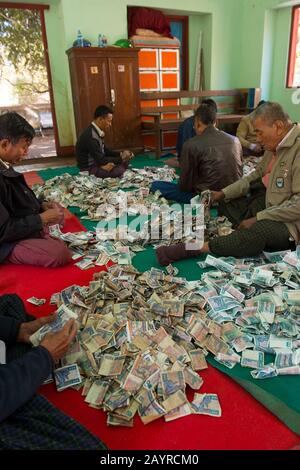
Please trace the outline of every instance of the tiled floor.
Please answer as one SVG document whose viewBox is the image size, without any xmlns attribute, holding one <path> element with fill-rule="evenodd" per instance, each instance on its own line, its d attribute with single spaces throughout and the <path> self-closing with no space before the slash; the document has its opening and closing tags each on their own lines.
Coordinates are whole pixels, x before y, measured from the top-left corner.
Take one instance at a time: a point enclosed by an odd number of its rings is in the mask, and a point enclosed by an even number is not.
<svg viewBox="0 0 300 470">
<path fill-rule="evenodd" d="M 75 166 L 76 162 L 75 157 L 50 157 L 46 158 L 45 156 L 45 161 L 43 161 L 35 162 L 24 164 L 24 162 L 20 162 L 22 163 L 16 165 L 15 167 L 17 171 L 23 173 L 31 171 L 37 171 L 49 168 L 57 168 L 63 166 Z"/>
<path fill-rule="evenodd" d="M 55 144 L 54 135 L 53 130 L 44 130 L 42 135 L 36 135 L 29 149 L 27 159 L 55 157 L 57 154 Z"/>
</svg>

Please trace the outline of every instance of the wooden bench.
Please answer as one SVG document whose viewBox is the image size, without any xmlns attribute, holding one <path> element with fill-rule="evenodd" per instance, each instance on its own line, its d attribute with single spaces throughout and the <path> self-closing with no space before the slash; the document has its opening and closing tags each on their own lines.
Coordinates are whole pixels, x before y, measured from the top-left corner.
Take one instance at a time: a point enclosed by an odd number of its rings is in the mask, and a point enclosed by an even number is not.
<svg viewBox="0 0 300 470">
<path fill-rule="evenodd" d="M 218 107 L 218 125 L 223 124 L 238 124 L 244 116 L 253 110 L 257 105 L 260 99 L 261 93 L 261 89 L 235 89 L 231 90 L 220 90 L 190 91 L 152 92 L 141 92 L 141 117 L 142 133 L 154 132 L 155 136 L 155 147 L 154 147 L 156 158 L 160 157 L 162 152 L 161 143 L 161 131 L 178 130 L 179 125 L 187 118 L 181 115 L 185 111 L 195 111 L 203 99 L 208 98 L 216 99 Z M 159 106 L 154 104 L 163 102 L 158 100 L 176 100 L 178 104 L 170 106 Z M 196 99 L 198 103 L 181 104 L 183 99 L 188 99 L 191 101 Z"/>
</svg>

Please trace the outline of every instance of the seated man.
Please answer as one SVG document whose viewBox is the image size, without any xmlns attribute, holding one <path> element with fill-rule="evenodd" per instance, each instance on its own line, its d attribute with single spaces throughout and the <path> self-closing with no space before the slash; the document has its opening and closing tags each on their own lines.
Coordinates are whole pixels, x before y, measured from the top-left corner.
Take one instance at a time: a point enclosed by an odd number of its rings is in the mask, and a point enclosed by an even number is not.
<svg viewBox="0 0 300 470">
<path fill-rule="evenodd" d="M 39 266 L 52 267 L 64 265 L 71 260 L 71 255 L 66 245 L 62 241 L 50 237 L 47 231 L 47 225 L 61 223 L 63 219 L 63 209 L 55 203 L 41 203 L 35 196 L 32 190 L 28 187 L 22 174 L 16 171 L 10 166 L 26 156 L 35 133 L 31 125 L 22 117 L 16 113 L 10 112 L 0 116 L 0 263 L 7 262 L 17 264 L 27 264 Z"/>
<path fill-rule="evenodd" d="M 195 123 L 195 114 L 182 122 L 178 128 L 178 132 L 176 145 L 177 157 L 171 158 L 165 162 L 167 165 L 175 167 L 180 167 L 180 160 L 183 146 L 185 142 L 191 138 L 196 136 Z M 212 99 L 204 99 L 200 104 L 206 104 L 211 107 L 217 112 L 217 106 L 216 102 Z"/>
<path fill-rule="evenodd" d="M 239 139 L 243 149 L 243 155 L 246 156 L 254 155 L 255 156 L 259 156 L 263 155 L 263 149 L 257 141 L 256 135 L 254 131 L 252 120 L 254 111 L 246 116 L 242 118 L 237 129 L 236 135 Z M 262 100 L 258 104 L 256 109 L 266 102 Z"/>
<path fill-rule="evenodd" d="M 195 128 L 198 135 L 185 142 L 182 152 L 180 163 L 181 172 L 178 184 L 157 181 L 152 183 L 151 191 L 159 190 L 165 198 L 183 203 L 189 203 L 195 194 L 199 193 L 207 189 L 218 191 L 223 187 L 224 183 L 231 184 L 241 177 L 242 173 L 241 168 L 242 149 L 238 139 L 219 130 L 215 127 L 216 121 L 216 112 L 212 106 L 205 104 L 200 105 L 195 114 Z"/>
<path fill-rule="evenodd" d="M 40 385 L 52 374 L 55 363 L 64 356 L 77 331 L 74 320 L 69 320 L 61 330 L 54 333 L 47 333 L 38 347 L 31 347 L 29 337 L 44 325 L 54 320 L 55 316 L 51 315 L 47 317 L 36 319 L 26 314 L 23 303 L 17 295 L 5 295 L 0 298 L 0 340 L 5 342 L 7 351 L 7 363 L 0 366 L 0 450 L 19 449 L 38 450 L 101 450 L 107 447 L 81 425 L 50 404 L 42 395 L 35 395 Z"/>
<path fill-rule="evenodd" d="M 106 106 L 102 105 L 95 110 L 94 119 L 87 129 L 81 134 L 76 143 L 75 152 L 77 161 L 77 165 L 81 171 L 87 171 L 99 178 L 116 177 L 121 177 L 128 167 L 128 162 L 135 155 L 127 149 L 122 152 L 113 151 L 107 148 L 104 143 L 105 132 L 108 131 L 112 124 L 113 114 L 113 110 Z"/>
<path fill-rule="evenodd" d="M 157 253 L 160 264 L 165 265 L 177 260 L 210 252 L 220 256 L 249 257 L 258 255 L 264 250 L 274 252 L 293 248 L 300 241 L 300 125 L 292 123 L 291 119 L 278 103 L 267 102 L 256 110 L 253 116 L 253 124 L 258 141 L 265 150 L 263 159 L 254 172 L 220 191 L 212 192 L 212 200 L 217 201 L 225 200 L 220 206 L 220 214 L 227 216 L 237 230 L 226 236 L 219 236 L 207 242 L 196 250 L 186 250 L 184 243 L 158 248 Z"/>
</svg>

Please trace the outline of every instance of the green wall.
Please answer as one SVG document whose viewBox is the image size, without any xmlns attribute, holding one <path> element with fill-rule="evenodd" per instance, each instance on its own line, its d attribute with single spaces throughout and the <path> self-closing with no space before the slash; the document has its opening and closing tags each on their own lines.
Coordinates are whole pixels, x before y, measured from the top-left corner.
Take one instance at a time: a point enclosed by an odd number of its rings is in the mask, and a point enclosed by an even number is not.
<svg viewBox="0 0 300 470">
<path fill-rule="evenodd" d="M 293 120 L 300 122 L 300 104 L 294 104 L 292 100 L 292 96 L 295 91 L 295 89 L 286 88 L 286 83 L 288 55 L 290 35 L 291 13 L 291 8 L 286 8 L 281 10 L 277 10 L 275 14 L 275 28 L 276 32 L 274 40 L 274 46 L 272 70 L 272 77 L 270 93 L 270 99 L 282 103 L 284 106 L 286 111 L 289 113 Z"/>
<path fill-rule="evenodd" d="M 262 98 L 279 102 L 291 116 L 291 119 L 300 121 L 300 105 L 293 104 L 292 99 L 293 90 L 286 88 L 286 80 L 291 18 L 291 7 L 275 8 L 288 3 L 284 0 L 239 0 L 241 6 L 240 19 L 237 25 L 238 30 L 237 41 L 233 54 L 232 69 L 232 82 L 234 87 L 262 87 Z"/>
<path fill-rule="evenodd" d="M 272 10 L 283 0 L 184 0 L 130 0 L 84 0 L 31 0 L 31 3 L 50 4 L 50 10 L 45 12 L 50 61 L 53 83 L 55 106 L 59 131 L 60 146 L 72 146 L 75 141 L 75 131 L 71 91 L 67 57 L 65 51 L 71 46 L 79 27 L 87 39 L 96 45 L 99 32 L 105 34 L 110 44 L 123 37 L 127 37 L 127 6 L 144 6 L 162 9 L 175 14 L 189 15 L 190 19 L 189 37 L 190 45 L 189 57 L 190 63 L 190 87 L 193 87 L 199 34 L 200 29 L 203 33 L 203 39 L 206 88 L 219 89 L 238 87 L 262 87 L 264 99 L 278 100 L 290 113 L 292 118 L 300 121 L 299 110 L 300 105 L 292 104 L 291 97 L 293 91 L 285 89 L 285 78 L 291 7 L 280 10 Z M 15 0 L 15 3 L 22 3 L 22 0 Z"/>
</svg>

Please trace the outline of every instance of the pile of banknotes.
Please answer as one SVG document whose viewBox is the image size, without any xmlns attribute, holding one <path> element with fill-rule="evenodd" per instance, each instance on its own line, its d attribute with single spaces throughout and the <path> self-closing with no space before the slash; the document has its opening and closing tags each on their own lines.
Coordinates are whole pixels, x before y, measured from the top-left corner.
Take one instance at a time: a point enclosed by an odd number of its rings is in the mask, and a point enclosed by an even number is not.
<svg viewBox="0 0 300 470">
<path fill-rule="evenodd" d="M 278 375 L 300 375 L 300 249 L 295 252 L 265 253 L 260 257 L 243 259 L 219 258 L 209 255 L 198 265 L 206 270 L 199 281 L 189 281 L 179 276 L 176 268 L 170 265 L 165 271 L 153 268 L 143 273 L 138 272 L 132 265 L 112 265 L 107 271 L 94 274 L 94 278 L 87 287 L 73 285 L 52 296 L 51 303 L 57 305 L 57 318 L 54 323 L 47 324 L 32 336 L 31 340 L 34 345 L 39 344 L 47 332 L 58 329 L 70 318 L 76 318 L 79 333 L 53 375 L 58 391 L 71 387 L 80 390 L 88 406 L 107 412 L 107 425 L 132 427 L 137 413 L 145 425 L 161 417 L 169 421 L 192 414 L 205 414 L 217 417 L 221 416 L 221 405 L 215 389 L 203 394 L 199 393 L 203 383 L 200 373 L 208 366 L 206 360 L 208 353 L 223 366 L 228 368 L 241 367 L 247 368 L 254 379 L 271 379 Z M 186 392 L 190 389 L 195 391 L 193 399 L 189 400 Z"/>
<path fill-rule="evenodd" d="M 103 204 L 112 205 L 118 203 L 122 198 L 124 189 L 138 189 L 133 194 L 136 199 L 142 199 L 149 194 L 149 189 L 153 181 L 160 181 L 171 182 L 177 178 L 176 174 L 174 169 L 167 166 L 162 167 L 146 167 L 142 169 L 131 169 L 126 171 L 121 179 L 117 178 L 107 178 L 103 179 L 90 175 L 86 172 L 82 172 L 75 176 L 67 173 L 60 175 L 48 180 L 42 185 L 34 185 L 33 190 L 38 198 L 42 198 L 47 201 L 54 201 L 61 204 L 64 207 L 74 206 L 79 207 L 82 212 L 87 211 L 90 219 L 97 220 L 102 220 L 104 209 Z"/>
</svg>

